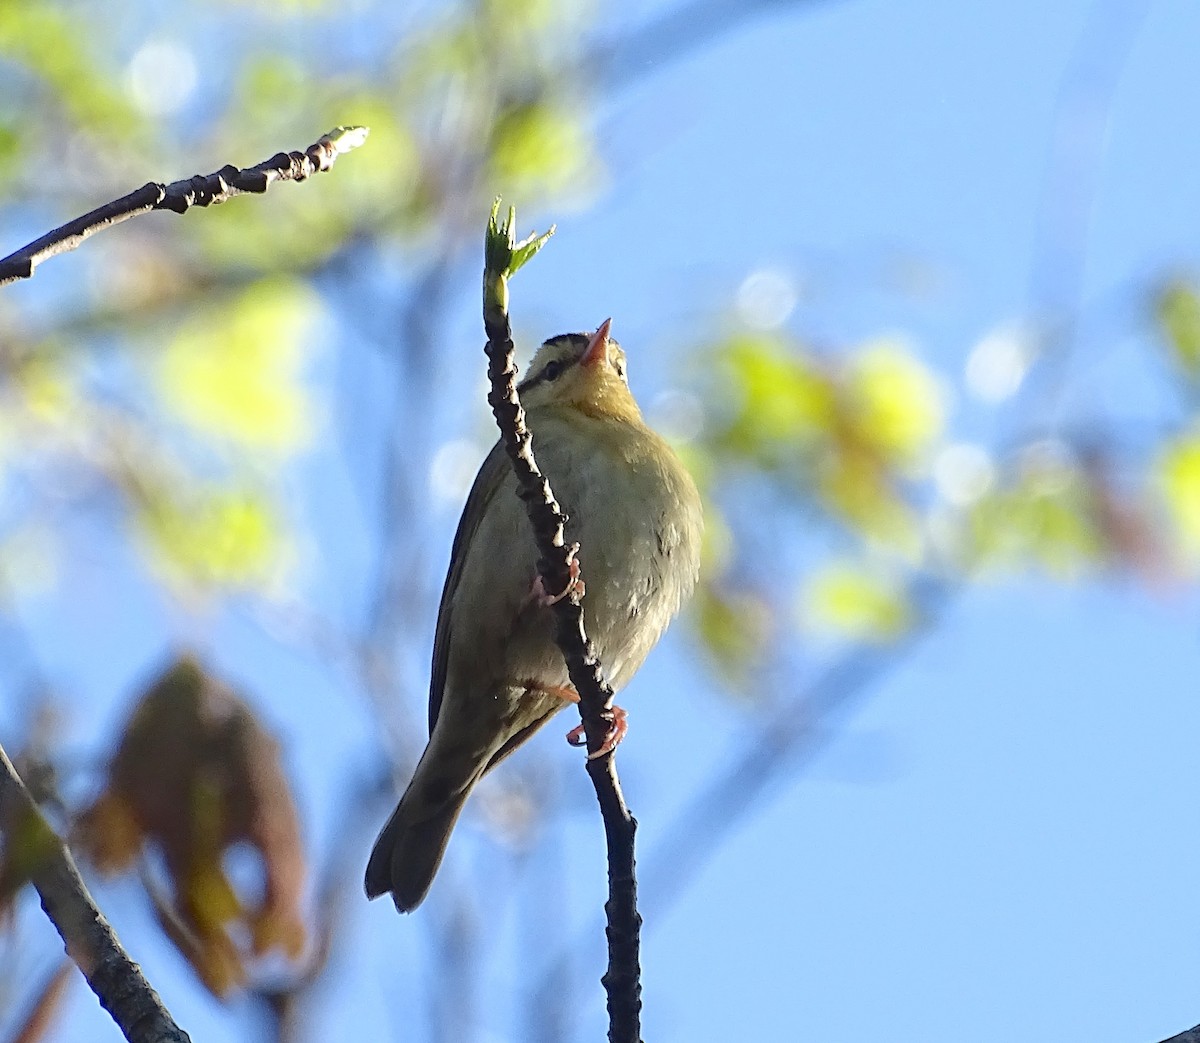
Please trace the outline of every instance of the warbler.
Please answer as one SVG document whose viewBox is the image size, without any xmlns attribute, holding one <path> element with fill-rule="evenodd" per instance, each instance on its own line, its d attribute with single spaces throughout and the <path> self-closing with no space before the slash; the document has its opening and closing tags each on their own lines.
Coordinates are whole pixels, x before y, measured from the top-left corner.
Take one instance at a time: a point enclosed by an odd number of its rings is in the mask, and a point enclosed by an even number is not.
<svg viewBox="0 0 1200 1043">
<path fill-rule="evenodd" d="M 569 592 L 544 592 L 536 569 L 537 549 L 505 448 L 499 441 L 487 456 L 472 486 L 455 535 L 435 632 L 429 702 L 430 739 L 406 791 L 376 841 L 364 877 L 369 899 L 389 892 L 402 913 L 417 908 L 429 890 L 456 821 L 474 785 L 570 701 L 578 701 L 554 636 L 551 603 Z M 612 689 L 620 690 L 633 676 L 694 587 L 699 573 L 702 503 L 693 480 L 671 447 L 646 424 L 628 385 L 625 352 L 609 335 L 610 319 L 593 332 L 553 336 L 540 347 L 518 389 L 532 434 L 535 456 L 568 517 L 566 541 L 579 543 L 585 584 L 584 621 Z"/>
</svg>

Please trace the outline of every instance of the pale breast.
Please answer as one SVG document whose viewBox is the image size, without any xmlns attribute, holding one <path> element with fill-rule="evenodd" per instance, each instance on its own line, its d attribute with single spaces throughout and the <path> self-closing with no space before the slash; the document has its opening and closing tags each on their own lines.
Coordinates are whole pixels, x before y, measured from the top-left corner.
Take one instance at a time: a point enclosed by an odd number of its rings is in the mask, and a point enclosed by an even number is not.
<svg viewBox="0 0 1200 1043">
<path fill-rule="evenodd" d="M 653 432 L 625 423 L 573 417 L 570 426 L 549 410 L 530 415 L 535 455 L 568 517 L 567 540 L 581 544 L 580 560 L 586 585 L 585 624 L 614 690 L 623 686 L 640 666 L 695 583 L 698 574 L 701 524 L 699 499 L 694 483 L 675 455 Z M 495 495 L 471 545 L 456 601 L 484 608 L 472 621 L 454 619 L 449 674 L 488 675 L 495 683 L 564 686 L 569 683 L 561 655 L 554 641 L 551 612 L 528 601 L 536 570 L 536 554 L 529 522 L 510 473 Z"/>
</svg>

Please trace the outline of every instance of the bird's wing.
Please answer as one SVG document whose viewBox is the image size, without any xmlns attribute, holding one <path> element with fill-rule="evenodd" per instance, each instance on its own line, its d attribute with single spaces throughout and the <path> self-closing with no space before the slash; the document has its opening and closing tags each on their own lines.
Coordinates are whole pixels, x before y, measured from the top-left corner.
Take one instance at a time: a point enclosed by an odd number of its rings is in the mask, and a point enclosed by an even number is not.
<svg viewBox="0 0 1200 1043">
<path fill-rule="evenodd" d="M 434 639 L 428 714 L 431 735 L 437 720 L 445 687 L 452 625 L 452 606 L 462 573 L 471 541 L 503 480 L 510 471 L 510 465 L 502 442 L 497 442 L 487 456 L 476 477 L 465 504 L 453 542 L 450 565 L 443 589 Z"/>
</svg>

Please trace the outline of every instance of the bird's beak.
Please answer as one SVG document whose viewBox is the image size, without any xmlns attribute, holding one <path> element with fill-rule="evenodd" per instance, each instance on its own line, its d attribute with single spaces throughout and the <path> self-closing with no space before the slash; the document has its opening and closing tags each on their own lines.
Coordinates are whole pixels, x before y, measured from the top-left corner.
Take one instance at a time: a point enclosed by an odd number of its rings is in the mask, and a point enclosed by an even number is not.
<svg viewBox="0 0 1200 1043">
<path fill-rule="evenodd" d="M 592 336 L 580 360 L 580 364 L 585 368 L 590 367 L 600 361 L 607 362 L 608 356 L 609 331 L 612 319 L 609 318 L 603 321 Z"/>
</svg>

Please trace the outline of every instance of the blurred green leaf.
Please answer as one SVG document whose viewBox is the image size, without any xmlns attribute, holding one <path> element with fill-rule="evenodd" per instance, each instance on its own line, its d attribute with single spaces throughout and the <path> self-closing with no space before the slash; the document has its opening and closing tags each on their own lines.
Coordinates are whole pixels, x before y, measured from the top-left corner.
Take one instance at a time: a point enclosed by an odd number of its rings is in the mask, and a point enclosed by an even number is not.
<svg viewBox="0 0 1200 1043">
<path fill-rule="evenodd" d="M 1200 432 L 1193 432 L 1171 441 L 1163 450 L 1155 467 L 1169 513 L 1185 550 L 1192 555 L 1200 555 Z"/>
<path fill-rule="evenodd" d="M 893 488 L 888 473 L 876 457 L 852 445 L 826 453 L 821 462 L 817 487 L 818 497 L 823 506 L 877 546 L 886 547 L 912 561 L 918 559 L 921 549 L 920 521 L 916 513 Z"/>
<path fill-rule="evenodd" d="M 568 188 L 590 188 L 597 180 L 602 165 L 580 115 L 553 103 L 541 100 L 511 107 L 501 113 L 493 126 L 490 152 L 492 168 L 491 182 L 502 187 L 508 197 L 559 193 Z"/>
<path fill-rule="evenodd" d="M 147 540 L 154 565 L 167 581 L 188 586 L 197 584 L 240 587 L 261 585 L 274 578 L 281 564 L 283 527 L 267 497 L 253 490 L 189 488 L 147 499 L 138 514 L 140 529 Z"/>
<path fill-rule="evenodd" d="M 768 335 L 737 335 L 715 349 L 721 370 L 727 378 L 718 388 L 723 401 L 715 403 L 718 409 L 726 402 L 734 404 L 730 422 L 716 437 L 717 448 L 771 466 L 778 466 L 828 433 L 836 415 L 835 391 L 829 376 L 807 356 L 791 349 L 785 340 Z"/>
<path fill-rule="evenodd" d="M 97 137 L 110 133 L 128 133 L 139 123 L 132 105 L 113 87 L 112 70 L 105 70 L 93 58 L 87 45 L 98 38 L 89 32 L 78 10 L 60 8 L 40 0 L 22 0 L 18 2 L 0 3 L 0 55 L 25 67 L 51 89 L 55 102 L 63 107 L 80 127 Z"/>
<path fill-rule="evenodd" d="M 1200 297 L 1190 284 L 1178 279 L 1168 284 L 1160 294 L 1156 303 L 1156 312 L 1177 360 L 1190 377 L 1195 378 L 1200 374 Z"/>
<path fill-rule="evenodd" d="M 804 587 L 802 605 L 804 618 L 817 627 L 827 629 L 843 636 L 870 642 L 885 642 L 895 639 L 912 624 L 912 611 L 902 588 L 891 578 L 880 572 L 855 563 L 840 561 L 824 565 L 809 578 Z"/>
<path fill-rule="evenodd" d="M 970 510 L 968 555 L 974 563 L 987 569 L 1014 569 L 1040 567 L 1059 579 L 1071 579 L 1102 561 L 1105 555 L 1105 541 L 1093 518 L 1092 504 L 1086 480 L 1079 472 L 1068 470 L 1052 483 L 1043 478 L 1024 476 L 1015 485 L 992 492 L 980 499 Z"/>
<path fill-rule="evenodd" d="M 305 284 L 281 279 L 263 280 L 220 308 L 208 308 L 187 322 L 168 345 L 161 360 L 160 386 L 165 399 L 185 422 L 202 432 L 253 449 L 287 453 L 303 446 L 313 434 L 313 408 L 303 387 L 303 370 L 320 325 L 321 313 L 316 296 Z"/>
<path fill-rule="evenodd" d="M 700 637 L 718 669 L 735 685 L 746 681 L 754 665 L 760 661 L 774 629 L 769 607 L 758 598 L 746 592 L 730 591 L 713 584 L 702 584 L 696 594 L 693 608 Z"/>
<path fill-rule="evenodd" d="M 857 426 L 863 438 L 876 447 L 890 460 L 910 463 L 916 460 L 942 432 L 944 421 L 943 395 L 938 380 L 900 341 L 889 339 L 869 343 L 854 354 L 848 366 L 847 388 Z"/>
<path fill-rule="evenodd" d="M 0 119 L 0 165 L 7 166 L 15 162 L 20 154 L 23 146 L 23 135 L 20 126 L 16 122 L 11 123 Z"/>
</svg>

